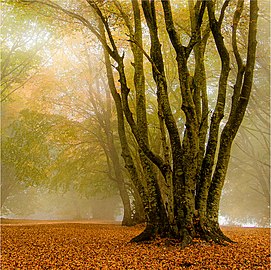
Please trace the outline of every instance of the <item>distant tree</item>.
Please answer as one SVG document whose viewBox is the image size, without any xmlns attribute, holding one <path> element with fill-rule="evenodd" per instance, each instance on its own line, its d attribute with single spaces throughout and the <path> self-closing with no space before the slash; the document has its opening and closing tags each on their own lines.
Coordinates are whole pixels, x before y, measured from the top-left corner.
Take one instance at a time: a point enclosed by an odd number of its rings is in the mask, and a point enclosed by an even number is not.
<svg viewBox="0 0 271 270">
<path fill-rule="evenodd" d="M 58 190 L 64 192 L 68 191 L 72 188 L 84 197 L 95 196 L 111 196 L 116 195 L 117 189 L 116 185 L 105 175 L 104 170 L 106 163 L 106 158 L 102 155 L 103 151 L 96 142 L 89 139 L 89 133 L 82 132 L 82 123 L 76 122 L 59 115 L 55 115 L 28 110 L 23 110 L 18 118 L 4 130 L 2 135 L 1 184 L 1 207 L 5 207 L 5 201 L 16 194 L 29 187 L 35 187 L 40 188 L 45 187 L 49 190 Z M 91 155 L 95 156 L 96 160 L 90 159 Z"/>
<path fill-rule="evenodd" d="M 49 149 L 46 137 L 50 126 L 49 122 L 45 123 L 39 114 L 34 115 L 26 110 L 21 113 L 21 117 L 16 120 L 6 129 L 2 131 L 1 146 L 2 153 L 1 166 L 2 177 L 1 178 L 1 190 L 2 194 L 1 199 L 1 207 L 2 207 L 6 199 L 16 191 L 20 187 L 26 188 L 28 186 L 34 185 L 45 180 L 47 176 L 46 170 L 50 163 Z"/>
<path fill-rule="evenodd" d="M 15 7 L 5 5 L 1 5 L 1 84 L 1 102 L 9 100 L 12 94 L 23 87 L 35 72 L 37 72 L 37 68 L 41 66 L 41 59 L 40 54 L 44 46 L 48 43 L 51 38 L 51 33 L 45 29 L 42 25 L 40 25 L 37 19 L 25 12 L 18 13 Z"/>
<path fill-rule="evenodd" d="M 58 85 L 57 90 L 51 82 L 47 86 L 43 94 L 34 94 L 34 101 L 39 104 L 36 109 L 42 108 L 53 113 L 60 114 L 73 119 L 81 119 L 82 123 L 82 132 L 88 134 L 96 144 L 98 144 L 103 151 L 106 158 L 107 170 L 105 166 L 101 171 L 116 184 L 123 202 L 124 210 L 123 225 L 130 225 L 136 223 L 135 216 L 144 216 L 140 202 L 136 203 L 136 207 L 132 210 L 130 204 L 130 200 L 138 201 L 138 197 L 135 188 L 130 183 L 129 178 L 125 175 L 123 166 L 119 156 L 118 138 L 116 135 L 115 112 L 112 108 L 112 101 L 106 80 L 106 76 L 97 76 L 101 69 L 101 65 L 93 65 L 94 59 L 90 57 L 88 49 L 82 44 L 82 51 L 76 53 L 72 56 L 66 51 L 65 53 L 67 57 L 58 72 L 63 74 L 57 79 L 57 75 L 48 71 L 45 76 L 41 75 L 43 79 L 40 88 L 44 88 L 47 80 L 47 74 L 50 74 L 52 82 L 54 77 Z M 80 58 L 81 62 L 75 66 L 71 67 L 68 58 L 74 56 Z M 88 42 L 83 38 L 83 34 L 77 33 L 78 40 L 82 43 Z M 67 38 L 70 48 L 72 52 L 73 43 Z M 39 93 L 39 87 L 34 92 Z M 73 77 L 68 77 L 71 72 Z M 47 109 L 45 104 L 47 101 Z M 80 80 L 80 85 L 77 84 Z M 70 108 L 73 108 L 72 113 Z"/>
</svg>

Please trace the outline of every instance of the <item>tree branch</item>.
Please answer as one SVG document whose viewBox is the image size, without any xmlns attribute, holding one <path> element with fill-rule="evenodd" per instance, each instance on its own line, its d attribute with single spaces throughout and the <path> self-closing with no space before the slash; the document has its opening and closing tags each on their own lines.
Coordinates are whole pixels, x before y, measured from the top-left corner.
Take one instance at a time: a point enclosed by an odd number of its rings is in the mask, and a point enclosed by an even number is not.
<svg viewBox="0 0 271 270">
<path fill-rule="evenodd" d="M 111 57 L 116 57 L 115 53 L 108 45 L 106 41 L 107 40 L 104 40 L 98 31 L 93 27 L 91 23 L 82 16 L 74 12 L 68 10 L 64 8 L 59 5 L 48 0 L 48 1 L 30 0 L 19 0 L 19 3 L 26 3 L 31 4 L 35 3 L 47 6 L 57 10 L 63 11 L 62 12 L 70 17 L 79 21 L 85 26 L 89 29 L 90 29 L 93 34 L 94 34 L 107 50 Z"/>
</svg>

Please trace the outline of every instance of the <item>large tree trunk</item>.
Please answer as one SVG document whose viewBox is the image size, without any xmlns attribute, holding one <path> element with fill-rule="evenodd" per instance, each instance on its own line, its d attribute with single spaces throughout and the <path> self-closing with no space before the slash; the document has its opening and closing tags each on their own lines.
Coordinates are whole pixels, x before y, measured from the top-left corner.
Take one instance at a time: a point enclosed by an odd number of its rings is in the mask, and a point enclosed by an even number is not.
<svg viewBox="0 0 271 270">
<path fill-rule="evenodd" d="M 207 202 L 209 194 L 209 189 L 211 184 L 213 171 L 213 167 L 215 163 L 215 159 L 218 145 L 219 145 L 219 134 L 220 124 L 224 116 L 224 111 L 226 98 L 227 86 L 228 78 L 230 70 L 230 60 L 228 51 L 224 43 L 223 37 L 221 33 L 221 23 L 218 22 L 215 17 L 214 4 L 213 2 L 208 2 L 207 5 L 209 18 L 209 22 L 215 42 L 221 61 L 221 69 L 219 82 L 218 89 L 218 94 L 215 108 L 211 119 L 211 123 L 209 131 L 208 141 L 205 155 L 203 159 L 199 176 L 197 191 L 196 204 L 199 216 L 199 222 L 198 226 L 201 234 L 208 239 L 209 237 L 210 226 L 212 226 L 207 216 Z M 225 9 L 229 1 L 225 1 L 224 5 Z M 223 13 L 221 13 L 220 21 L 223 19 Z"/>
<path fill-rule="evenodd" d="M 146 139 L 141 133 L 140 125 L 135 121 L 129 106 L 128 97 L 130 90 L 127 85 L 123 59 L 118 53 L 107 22 L 103 21 L 113 49 L 110 54 L 118 64 L 117 69 L 119 73 L 121 89 L 122 108 L 141 151 L 148 157 L 147 161 L 150 161 L 157 166 L 171 190 L 172 198 L 163 201 L 156 177 L 150 177 L 147 183 L 147 188 L 149 207 L 146 215 L 148 219 L 147 226 L 144 232 L 132 241 L 139 241 L 151 239 L 157 235 L 171 237 L 180 239 L 184 246 L 190 243 L 195 236 L 221 243 L 225 241 L 231 241 L 219 229 L 218 218 L 219 202 L 229 160 L 231 146 L 235 135 L 242 121 L 249 96 L 254 65 L 256 45 L 257 1 L 251 0 L 250 5 L 249 45 L 247 59 L 246 72 L 240 69 L 232 104 L 232 112 L 220 137 L 220 124 L 224 116 L 224 112 L 230 66 L 230 59 L 228 51 L 224 43 L 224 38 L 221 32 L 221 27 L 229 1 L 225 0 L 218 20 L 215 18 L 214 1 L 197 1 L 195 5 L 195 12 L 192 12 L 193 0 L 189 0 L 191 15 L 196 17 L 191 23 L 192 29 L 191 39 L 187 46 L 183 46 L 175 29 L 169 1 L 162 1 L 166 28 L 171 42 L 175 50 L 182 100 L 182 108 L 186 117 L 186 128 L 182 140 L 169 103 L 167 84 L 164 69 L 163 57 L 159 40 L 154 1 L 145 0 L 141 3 L 150 34 L 151 44 L 150 56 L 144 50 L 144 54 L 150 62 L 152 66 L 153 77 L 157 88 L 157 101 L 160 112 L 159 117 L 164 117 L 160 123 L 163 132 L 163 120 L 169 135 L 172 163 L 169 165 L 165 157 L 160 157 L 151 150 Z M 209 23 L 221 61 L 221 70 L 218 87 L 218 93 L 216 105 L 212 115 L 210 128 L 208 132 L 207 147 L 205 151 L 205 139 L 208 127 L 207 120 L 208 103 L 206 97 L 206 79 L 204 73 L 204 53 L 206 41 L 201 35 L 201 26 L 206 7 L 208 11 Z M 190 77 L 187 62 L 188 58 L 194 47 L 196 62 L 195 78 Z M 237 21 L 240 4 L 243 0 L 239 0 L 235 14 L 235 19 Z M 146 170 L 152 170 L 149 162 L 143 163 Z M 220 145 L 217 161 L 215 159 Z M 139 48 L 143 45 L 135 42 Z M 232 31 L 236 31 L 235 26 Z"/>
<path fill-rule="evenodd" d="M 144 67 L 143 63 L 142 40 L 142 34 L 141 19 L 139 5 L 137 0 L 132 0 L 133 11 L 134 17 L 134 31 L 130 31 L 130 35 L 133 36 L 136 43 L 130 43 L 134 58 L 134 64 L 133 62 L 134 72 L 134 85 L 136 92 L 136 114 L 137 118 L 136 122 L 138 130 L 145 144 L 149 147 L 148 129 L 146 108 L 145 85 Z M 143 240 L 147 240 L 153 237 L 153 235 L 151 235 L 155 233 L 155 228 L 154 224 L 162 224 L 164 223 L 163 219 L 165 215 L 165 211 L 159 186 L 156 172 L 153 164 L 147 157 L 141 149 L 138 149 L 142 167 L 147 185 L 147 189 L 149 197 L 149 208 L 146 212 L 147 216 L 147 226 L 145 231 L 141 235 L 134 239 L 134 241 Z"/>
</svg>

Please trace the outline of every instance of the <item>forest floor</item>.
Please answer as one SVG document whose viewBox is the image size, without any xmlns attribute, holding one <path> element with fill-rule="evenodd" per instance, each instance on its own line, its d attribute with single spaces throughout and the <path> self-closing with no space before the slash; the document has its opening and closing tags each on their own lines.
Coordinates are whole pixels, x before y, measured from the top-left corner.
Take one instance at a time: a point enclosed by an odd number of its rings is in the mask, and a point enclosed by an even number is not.
<svg viewBox="0 0 271 270">
<path fill-rule="evenodd" d="M 136 270 L 145 269 L 161 270 L 187 269 L 270 269 L 270 229 L 257 228 L 223 227 L 225 234 L 238 243 L 221 246 L 200 241 L 196 241 L 191 245 L 183 249 L 178 243 L 173 245 L 165 240 L 157 240 L 151 243 L 129 243 L 130 239 L 137 235 L 143 230 L 145 226 L 123 227 L 118 224 L 110 224 L 106 221 L 97 223 L 89 222 L 22 221 L 10 221 L 4 220 L 1 225 L 1 268 L 10 270 L 17 269 L 109 269 L 132 269 Z"/>
</svg>

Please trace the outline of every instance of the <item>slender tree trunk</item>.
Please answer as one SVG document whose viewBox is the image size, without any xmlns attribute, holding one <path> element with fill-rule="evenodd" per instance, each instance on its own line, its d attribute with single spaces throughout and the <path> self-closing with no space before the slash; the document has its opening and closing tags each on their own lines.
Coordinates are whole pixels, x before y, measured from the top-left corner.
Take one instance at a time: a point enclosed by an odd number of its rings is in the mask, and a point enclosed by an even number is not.
<svg viewBox="0 0 271 270">
<path fill-rule="evenodd" d="M 124 176 L 122 172 L 122 167 L 120 162 L 118 153 L 116 149 L 114 140 L 113 135 L 113 131 L 111 125 L 111 100 L 110 93 L 106 91 L 106 105 L 104 109 L 102 115 L 99 111 L 97 107 L 97 98 L 99 97 L 94 97 L 92 91 L 89 92 L 93 95 L 91 99 L 92 104 L 94 108 L 95 113 L 100 126 L 100 134 L 99 139 L 100 143 L 104 150 L 104 152 L 107 158 L 108 169 L 109 171 L 109 176 L 117 185 L 124 209 L 124 214 L 122 222 L 123 225 L 128 226 L 133 225 L 132 218 L 131 204 L 127 189 L 125 185 L 125 181 Z M 97 89 L 99 89 L 99 85 L 97 82 Z M 105 135 L 105 139 L 102 139 L 104 133 Z"/>
<path fill-rule="evenodd" d="M 222 189 L 226 175 L 227 170 L 230 157 L 230 152 L 233 141 L 242 122 L 248 104 L 253 82 L 253 77 L 256 55 L 256 48 L 257 40 L 256 42 L 257 27 L 258 11 L 257 0 L 250 0 L 250 17 L 248 41 L 247 58 L 247 63 L 243 72 L 243 65 L 239 62 L 239 71 L 241 78 L 243 75 L 243 82 L 241 85 L 239 76 L 237 76 L 236 83 L 234 89 L 232 108 L 229 118 L 221 134 L 220 146 L 217 163 L 210 189 L 208 200 L 208 218 L 214 222 L 218 223 L 218 213 L 221 194 Z M 238 54 L 237 47 L 235 49 L 236 62 L 240 61 Z M 242 5 L 243 0 L 242 0 L 237 3 Z M 235 12 L 238 13 L 239 9 Z"/>
<path fill-rule="evenodd" d="M 108 82 L 110 90 L 114 100 L 117 112 L 118 126 L 118 133 L 120 140 L 122 151 L 122 156 L 124 160 L 125 164 L 125 168 L 127 169 L 131 179 L 133 183 L 136 188 L 145 209 L 149 208 L 148 207 L 148 197 L 145 189 L 141 181 L 136 167 L 129 148 L 126 135 L 122 104 L 120 96 L 116 89 L 110 60 L 109 55 L 106 49 L 104 49 L 104 54 L 107 73 Z M 104 31 L 102 26 L 100 26 L 101 34 L 102 32 L 105 39 Z"/>
</svg>

